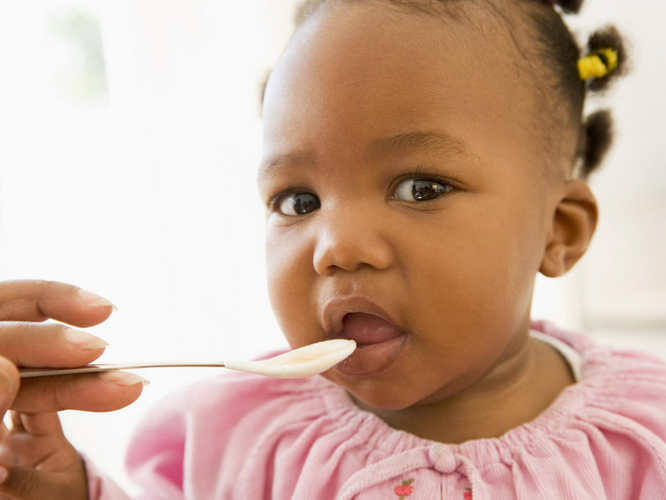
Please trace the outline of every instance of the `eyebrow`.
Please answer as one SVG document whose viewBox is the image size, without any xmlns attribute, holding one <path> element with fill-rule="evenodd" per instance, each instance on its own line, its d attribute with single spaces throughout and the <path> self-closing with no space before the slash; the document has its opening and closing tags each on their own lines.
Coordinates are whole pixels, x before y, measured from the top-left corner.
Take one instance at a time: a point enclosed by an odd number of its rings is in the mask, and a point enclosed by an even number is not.
<svg viewBox="0 0 666 500">
<path fill-rule="evenodd" d="M 417 151 L 454 156 L 469 160 L 477 157 L 464 141 L 441 131 L 420 131 L 406 133 L 380 138 L 371 142 L 368 146 L 364 155 L 366 161 L 378 160 L 387 156 L 398 154 L 405 154 L 413 151 Z M 273 176 L 286 167 L 296 167 L 307 164 L 315 164 L 316 156 L 313 151 L 294 151 L 287 153 L 279 154 L 269 158 L 261 164 L 258 174 L 262 176 Z"/>
<path fill-rule="evenodd" d="M 312 151 L 294 151 L 292 152 L 279 154 L 269 158 L 261 163 L 258 173 L 259 178 L 267 176 L 274 176 L 287 167 L 300 166 L 306 164 L 311 164 L 316 162 L 316 157 Z"/>
<path fill-rule="evenodd" d="M 451 156 L 457 156 L 469 159 L 475 156 L 471 151 L 467 144 L 462 140 L 440 131 L 432 131 L 422 132 L 417 132 L 405 133 L 387 137 L 381 138 L 372 142 L 366 151 L 365 158 L 368 160 L 375 160 L 390 155 L 410 152 L 415 150 L 438 154 L 445 154 Z"/>
</svg>

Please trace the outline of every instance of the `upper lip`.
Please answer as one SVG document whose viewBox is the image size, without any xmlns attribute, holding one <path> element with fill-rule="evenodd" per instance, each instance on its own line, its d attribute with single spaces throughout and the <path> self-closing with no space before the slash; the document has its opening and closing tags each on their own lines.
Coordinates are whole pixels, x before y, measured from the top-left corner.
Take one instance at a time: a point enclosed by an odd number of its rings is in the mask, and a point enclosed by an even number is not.
<svg viewBox="0 0 666 500">
<path fill-rule="evenodd" d="M 351 313 L 362 313 L 375 315 L 395 325 L 402 330 L 386 311 L 368 298 L 359 296 L 354 297 L 338 298 L 327 301 L 323 309 L 323 314 L 322 318 L 324 329 L 329 337 L 334 338 L 343 336 L 343 319 L 346 314 Z"/>
</svg>

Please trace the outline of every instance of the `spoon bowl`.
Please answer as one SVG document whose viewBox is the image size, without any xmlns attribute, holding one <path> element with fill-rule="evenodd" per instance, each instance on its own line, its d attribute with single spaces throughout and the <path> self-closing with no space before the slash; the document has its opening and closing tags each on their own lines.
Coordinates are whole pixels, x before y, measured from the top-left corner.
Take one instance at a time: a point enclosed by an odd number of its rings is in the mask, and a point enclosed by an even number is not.
<svg viewBox="0 0 666 500">
<path fill-rule="evenodd" d="M 305 377 L 324 372 L 350 355 L 356 348 L 356 341 L 344 339 L 334 339 L 305 346 L 262 361 L 226 361 L 226 368 L 232 369 L 279 378 L 292 378 Z"/>
</svg>

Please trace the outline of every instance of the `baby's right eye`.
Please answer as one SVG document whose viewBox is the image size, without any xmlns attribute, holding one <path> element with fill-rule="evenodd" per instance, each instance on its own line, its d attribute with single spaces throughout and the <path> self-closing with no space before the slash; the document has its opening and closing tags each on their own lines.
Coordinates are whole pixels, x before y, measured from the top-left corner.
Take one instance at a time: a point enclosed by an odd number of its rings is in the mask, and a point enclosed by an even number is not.
<svg viewBox="0 0 666 500">
<path fill-rule="evenodd" d="M 283 215 L 292 216 L 296 216 L 305 215 L 312 212 L 321 206 L 319 198 L 315 194 L 304 192 L 297 192 L 295 193 L 289 193 L 277 199 L 275 205 Z"/>
</svg>

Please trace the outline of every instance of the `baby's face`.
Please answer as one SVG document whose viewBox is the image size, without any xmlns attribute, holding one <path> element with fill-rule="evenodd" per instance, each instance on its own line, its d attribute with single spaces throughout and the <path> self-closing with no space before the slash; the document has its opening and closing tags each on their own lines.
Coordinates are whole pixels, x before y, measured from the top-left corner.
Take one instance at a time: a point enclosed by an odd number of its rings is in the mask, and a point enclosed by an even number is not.
<svg viewBox="0 0 666 500">
<path fill-rule="evenodd" d="M 271 75 L 264 100 L 264 159 L 259 175 L 260 192 L 267 205 L 267 256 L 270 297 L 277 318 L 292 348 L 335 337 L 354 338 L 361 345 L 350 359 L 324 375 L 375 408 L 396 409 L 446 398 L 464 389 L 525 345 L 534 278 L 540 268 L 555 203 L 543 174 L 542 149 L 535 125 L 536 106 L 527 78 L 511 60 L 515 49 L 507 34 L 489 14 L 479 13 L 474 21 L 485 33 L 463 24 L 405 14 L 385 15 L 385 7 L 345 4 L 344 8 L 324 13 L 303 24 Z"/>
</svg>

